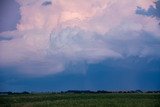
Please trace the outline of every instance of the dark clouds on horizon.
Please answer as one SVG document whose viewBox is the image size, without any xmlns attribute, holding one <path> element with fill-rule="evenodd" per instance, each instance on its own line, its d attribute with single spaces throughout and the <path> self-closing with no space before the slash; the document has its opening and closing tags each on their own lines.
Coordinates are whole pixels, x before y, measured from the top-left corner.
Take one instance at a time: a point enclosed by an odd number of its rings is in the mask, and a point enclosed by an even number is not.
<svg viewBox="0 0 160 107">
<path fill-rule="evenodd" d="M 159 90 L 160 88 L 160 71 L 159 73 L 160 67 L 160 59 L 147 58 L 129 57 L 131 58 L 115 60 L 111 59 L 108 59 L 97 64 L 91 64 L 87 65 L 87 72 L 83 74 L 79 72 L 80 73 L 74 73 L 68 69 L 64 72 L 54 75 L 50 75 L 43 77 L 28 77 L 13 73 L 13 71 L 17 68 L 13 68 L 4 69 L 0 76 L 0 91 L 53 91 L 57 91 L 74 90 L 72 89 L 79 90 L 134 90 L 138 89 L 146 91 L 149 90 Z M 81 70 L 84 66 L 77 64 L 76 68 Z M 12 69 L 12 73 L 8 74 L 7 70 L 11 70 Z"/>
</svg>

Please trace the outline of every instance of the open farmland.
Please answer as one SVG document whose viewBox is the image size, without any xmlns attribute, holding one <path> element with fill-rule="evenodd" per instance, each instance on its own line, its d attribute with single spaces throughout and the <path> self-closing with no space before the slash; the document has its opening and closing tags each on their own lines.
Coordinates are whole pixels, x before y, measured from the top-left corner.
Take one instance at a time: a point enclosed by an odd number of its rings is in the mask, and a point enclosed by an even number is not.
<svg viewBox="0 0 160 107">
<path fill-rule="evenodd" d="M 141 94 L 135 93 L 103 93 L 98 94 L 96 93 L 83 93 L 79 94 L 71 93 L 63 93 L 55 94 L 48 93 L 50 94 L 43 93 L 45 94 L 40 93 L 38 94 L 29 94 L 23 95 L 25 94 L 15 95 L 1 95 L 0 98 L 0 107 L 160 107 L 160 94 L 142 93 Z"/>
</svg>

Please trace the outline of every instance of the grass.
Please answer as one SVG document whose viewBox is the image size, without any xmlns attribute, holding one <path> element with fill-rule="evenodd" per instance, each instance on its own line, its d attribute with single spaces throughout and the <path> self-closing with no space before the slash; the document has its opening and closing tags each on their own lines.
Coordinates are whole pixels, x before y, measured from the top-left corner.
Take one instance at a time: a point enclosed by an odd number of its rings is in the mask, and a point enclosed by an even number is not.
<svg viewBox="0 0 160 107">
<path fill-rule="evenodd" d="M 102 94 L 72 94 L 67 93 L 65 94 L 37 94 L 19 95 L 1 95 L 0 98 L 0 107 L 160 107 L 160 94 L 120 94 L 116 93 Z"/>
</svg>

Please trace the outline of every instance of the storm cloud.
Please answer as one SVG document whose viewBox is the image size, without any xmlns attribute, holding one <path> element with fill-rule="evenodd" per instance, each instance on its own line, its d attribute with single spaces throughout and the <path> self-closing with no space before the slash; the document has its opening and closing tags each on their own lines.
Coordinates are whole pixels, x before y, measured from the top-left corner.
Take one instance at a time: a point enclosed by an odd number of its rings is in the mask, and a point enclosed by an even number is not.
<svg viewBox="0 0 160 107">
<path fill-rule="evenodd" d="M 148 11 L 144 10 L 142 11 L 147 12 L 152 8 L 156 10 L 159 8 L 149 7 L 152 6 L 156 6 L 152 0 L 148 1 L 144 0 L 126 0 L 122 1 L 118 0 L 99 0 L 101 1 L 93 0 L 79 0 L 81 1 L 73 0 L 55 0 L 51 1 L 37 0 L 16 0 L 20 5 L 20 12 L 21 16 L 20 23 L 17 24 L 17 29 L 13 31 L 9 32 L 2 32 L 0 35 L 2 37 L 12 34 L 12 39 L 8 41 L 0 41 L 0 66 L 16 66 L 19 72 L 27 74 L 44 75 L 59 73 L 64 71 L 70 63 L 83 62 L 87 63 L 87 64 L 100 62 L 109 58 L 117 59 L 130 57 L 134 56 L 143 57 L 160 57 L 160 32 L 157 20 L 151 17 L 146 17 L 142 15 L 137 14 L 134 12 L 141 12 L 141 8 L 148 9 Z M 137 6 L 139 7 L 137 11 Z"/>
</svg>

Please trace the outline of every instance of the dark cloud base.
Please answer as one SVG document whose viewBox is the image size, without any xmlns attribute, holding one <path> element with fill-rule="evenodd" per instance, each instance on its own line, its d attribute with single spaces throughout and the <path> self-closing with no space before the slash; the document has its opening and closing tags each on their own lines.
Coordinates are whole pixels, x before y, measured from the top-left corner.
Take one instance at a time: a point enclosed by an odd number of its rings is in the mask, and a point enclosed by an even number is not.
<svg viewBox="0 0 160 107">
<path fill-rule="evenodd" d="M 153 58 L 149 58 L 129 57 L 131 58 L 121 59 L 108 59 L 97 64 L 91 64 L 87 65 L 87 68 L 85 65 L 86 72 L 84 73 L 77 73 L 75 70 L 71 72 L 71 68 L 61 73 L 55 75 L 51 75 L 43 77 L 31 78 L 33 77 L 27 77 L 24 75 L 16 74 L 16 68 L 4 69 L 1 68 L 0 81 L 0 91 L 60 91 L 73 89 L 78 90 L 134 90 L 138 89 L 145 90 L 160 90 L 160 82 L 159 84 L 160 78 L 160 59 Z M 77 65 L 76 69 L 83 69 L 83 64 Z"/>
</svg>

